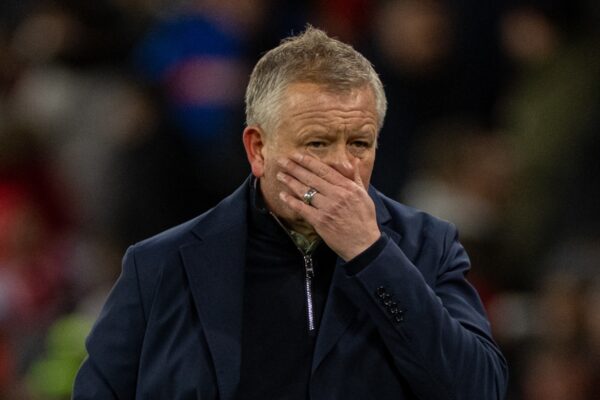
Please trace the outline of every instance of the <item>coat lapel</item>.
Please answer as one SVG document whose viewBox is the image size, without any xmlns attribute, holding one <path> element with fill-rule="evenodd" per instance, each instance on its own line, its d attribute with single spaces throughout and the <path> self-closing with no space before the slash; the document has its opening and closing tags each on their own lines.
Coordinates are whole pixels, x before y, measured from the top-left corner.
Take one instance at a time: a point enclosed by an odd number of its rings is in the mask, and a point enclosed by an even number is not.
<svg viewBox="0 0 600 400">
<path fill-rule="evenodd" d="M 331 350 L 354 319 L 356 315 L 356 310 L 352 303 L 345 298 L 344 291 L 344 287 L 350 283 L 339 261 L 336 266 L 329 291 L 318 334 L 312 361 L 312 373 L 314 373 L 325 357 Z"/>
<path fill-rule="evenodd" d="M 342 260 L 338 258 L 327 300 L 321 322 L 314 353 L 312 365 L 312 373 L 314 373 L 323 360 L 330 352 L 354 320 L 358 311 L 352 302 L 347 298 L 347 294 L 353 290 L 353 285 L 352 278 L 347 275 L 344 269 Z M 398 243 L 400 239 L 400 235 L 386 226 L 391 217 L 387 209 L 381 200 L 377 191 L 373 187 L 369 187 L 369 193 L 375 204 L 378 224 L 381 231 L 387 234 L 394 242 Z"/>
<path fill-rule="evenodd" d="M 220 398 L 226 400 L 234 398 L 240 379 L 241 355 L 241 340 L 244 273 L 247 226 L 246 210 L 247 184 L 208 213 L 199 223 L 194 230 L 200 241 L 180 248 L 180 252 L 190 284 L 192 295 L 211 354 L 215 369 Z"/>
</svg>

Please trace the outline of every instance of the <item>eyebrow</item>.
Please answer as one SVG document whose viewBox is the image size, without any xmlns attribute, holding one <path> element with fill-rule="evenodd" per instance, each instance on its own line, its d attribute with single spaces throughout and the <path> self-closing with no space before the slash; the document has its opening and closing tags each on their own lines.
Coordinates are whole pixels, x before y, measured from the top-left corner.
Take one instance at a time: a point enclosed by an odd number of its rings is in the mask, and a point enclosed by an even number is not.
<svg viewBox="0 0 600 400">
<path fill-rule="evenodd" d="M 303 132 L 298 135 L 298 139 L 303 139 L 315 137 L 337 137 L 338 135 L 337 133 L 327 129 L 310 129 L 308 130 Z"/>
</svg>

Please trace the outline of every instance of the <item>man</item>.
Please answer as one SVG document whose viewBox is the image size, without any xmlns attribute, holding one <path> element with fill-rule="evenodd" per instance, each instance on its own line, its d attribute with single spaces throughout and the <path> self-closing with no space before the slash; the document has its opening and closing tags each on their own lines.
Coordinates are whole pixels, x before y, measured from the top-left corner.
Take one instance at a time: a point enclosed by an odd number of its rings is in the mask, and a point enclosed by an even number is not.
<svg viewBox="0 0 600 400">
<path fill-rule="evenodd" d="M 253 70 L 247 90 L 247 126 L 242 136 L 253 176 L 234 193 L 210 211 L 193 220 L 131 247 L 125 255 L 123 271 L 87 341 L 88 356 L 75 381 L 74 399 L 455 399 L 490 400 L 504 398 L 507 374 L 505 361 L 491 338 L 489 326 L 477 294 L 464 278 L 470 264 L 452 225 L 392 201 L 369 186 L 379 130 L 384 120 L 386 101 L 381 82 L 369 62 L 355 50 L 316 29 L 310 28 L 265 54 Z"/>
</svg>

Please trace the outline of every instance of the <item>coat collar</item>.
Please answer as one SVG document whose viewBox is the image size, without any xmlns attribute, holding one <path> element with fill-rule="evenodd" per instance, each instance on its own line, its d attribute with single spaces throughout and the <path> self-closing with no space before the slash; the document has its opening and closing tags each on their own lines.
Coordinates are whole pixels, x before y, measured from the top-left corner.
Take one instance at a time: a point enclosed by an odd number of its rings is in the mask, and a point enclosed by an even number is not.
<svg viewBox="0 0 600 400">
<path fill-rule="evenodd" d="M 180 252 L 191 287 L 193 298 L 215 367 L 220 399 L 234 399 L 240 379 L 241 359 L 241 340 L 244 276 L 248 219 L 248 203 L 250 183 L 250 177 L 241 187 L 211 210 L 199 218 L 192 231 L 198 240 L 193 243 L 182 246 Z M 349 284 L 349 279 L 343 268 L 336 268 L 334 273 L 317 340 L 313 365 L 313 373 L 355 318 L 356 310 L 350 301 L 343 296 L 344 286 Z M 374 188 L 370 186 L 369 193 L 375 204 L 378 223 L 381 229 L 397 241 L 399 236 L 385 226 L 391 217 L 379 194 Z"/>
</svg>

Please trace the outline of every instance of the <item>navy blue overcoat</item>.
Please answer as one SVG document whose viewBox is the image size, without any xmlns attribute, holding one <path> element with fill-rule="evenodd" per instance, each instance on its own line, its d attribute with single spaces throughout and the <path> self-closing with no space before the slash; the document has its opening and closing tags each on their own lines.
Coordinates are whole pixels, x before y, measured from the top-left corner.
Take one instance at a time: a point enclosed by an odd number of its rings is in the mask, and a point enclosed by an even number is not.
<svg viewBox="0 0 600 400">
<path fill-rule="evenodd" d="M 505 361 L 491 336 L 489 324 L 477 293 L 464 277 L 470 267 L 468 256 L 458 241 L 456 230 L 451 224 L 395 202 L 370 187 L 369 192 L 376 205 L 378 224 L 388 241 L 381 253 L 360 272 L 351 276 L 338 259 L 317 338 L 309 387 L 310 398 L 316 400 L 351 399 L 502 400 L 506 392 L 507 370 Z M 73 399 L 162 399 L 175 400 L 212 399 L 231 400 L 236 398 L 240 379 L 242 314 L 247 217 L 248 181 L 213 209 L 190 221 L 130 247 L 124 257 L 122 273 L 111 292 L 87 340 L 88 355 L 75 380 Z"/>
</svg>

